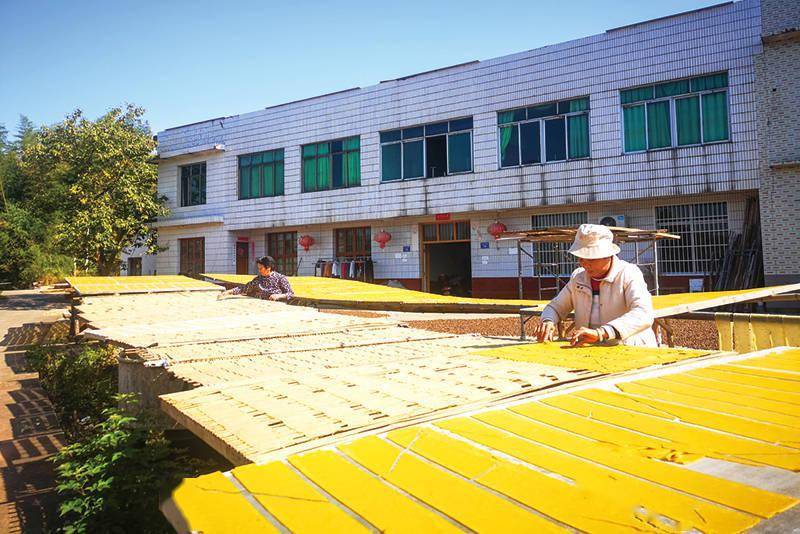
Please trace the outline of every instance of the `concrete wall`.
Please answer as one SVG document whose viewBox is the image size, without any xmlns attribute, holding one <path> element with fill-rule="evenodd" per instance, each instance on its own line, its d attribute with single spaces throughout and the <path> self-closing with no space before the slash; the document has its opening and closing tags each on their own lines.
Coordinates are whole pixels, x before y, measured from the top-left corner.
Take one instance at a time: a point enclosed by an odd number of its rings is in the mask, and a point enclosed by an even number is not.
<svg viewBox="0 0 800 534">
<path fill-rule="evenodd" d="M 762 0 L 763 52 L 756 57 L 757 98 L 759 123 L 760 172 L 761 176 L 760 195 L 765 275 L 767 283 L 784 283 L 800 281 L 800 138 L 797 115 L 800 108 L 800 82 L 797 74 L 800 68 L 800 3 L 782 0 Z"/>
</svg>

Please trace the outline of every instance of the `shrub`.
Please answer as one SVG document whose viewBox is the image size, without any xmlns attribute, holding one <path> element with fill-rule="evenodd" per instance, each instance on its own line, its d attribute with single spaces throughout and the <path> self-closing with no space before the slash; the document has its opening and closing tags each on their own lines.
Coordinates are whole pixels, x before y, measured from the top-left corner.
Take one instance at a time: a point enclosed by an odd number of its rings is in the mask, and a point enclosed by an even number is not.
<svg viewBox="0 0 800 534">
<path fill-rule="evenodd" d="M 63 497 L 60 512 L 67 533 L 98 532 L 169 532 L 173 531 L 158 509 L 159 494 L 174 487 L 181 477 L 195 475 L 186 457 L 173 450 L 161 431 L 154 430 L 145 417 L 131 415 L 131 396 L 117 396 L 121 404 L 128 404 L 124 408 L 114 407 L 103 410 L 102 419 L 82 439 L 64 448 L 56 455 L 58 491 Z"/>
<path fill-rule="evenodd" d="M 58 348 L 45 346 L 37 347 L 28 351 L 27 356 L 28 365 L 39 373 L 40 383 L 50 398 L 58 414 L 61 426 L 68 439 L 76 439 L 87 425 L 99 421 L 103 416 L 103 411 L 113 405 L 117 389 L 117 359 L 116 352 L 111 346 L 80 344 L 67 348 Z"/>
</svg>

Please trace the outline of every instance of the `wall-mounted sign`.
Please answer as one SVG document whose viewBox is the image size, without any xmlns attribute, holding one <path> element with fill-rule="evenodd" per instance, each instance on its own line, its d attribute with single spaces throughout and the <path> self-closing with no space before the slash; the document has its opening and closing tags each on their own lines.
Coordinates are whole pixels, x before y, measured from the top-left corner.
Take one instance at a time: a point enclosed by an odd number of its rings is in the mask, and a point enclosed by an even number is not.
<svg viewBox="0 0 800 534">
<path fill-rule="evenodd" d="M 406 253 L 411 251 L 411 246 L 409 245 L 404 245 L 402 249 L 404 253 L 405 251 Z"/>
<path fill-rule="evenodd" d="M 452 218 L 450 213 L 442 213 L 440 214 L 435 214 L 435 220 L 438 221 L 448 221 Z"/>
<path fill-rule="evenodd" d="M 483 249 L 489 249 L 490 247 L 489 242 L 481 242 L 480 244 L 480 248 Z"/>
</svg>

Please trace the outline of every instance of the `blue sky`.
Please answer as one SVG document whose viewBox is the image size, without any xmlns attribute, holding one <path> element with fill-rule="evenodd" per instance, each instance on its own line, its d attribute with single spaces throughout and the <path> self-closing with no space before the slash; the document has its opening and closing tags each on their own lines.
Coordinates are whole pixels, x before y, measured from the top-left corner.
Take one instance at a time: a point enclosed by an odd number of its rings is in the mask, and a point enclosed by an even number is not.
<svg viewBox="0 0 800 534">
<path fill-rule="evenodd" d="M 677 0 L 644 3 L 640 0 L 536 2 L 529 0 L 433 2 L 429 0 L 317 2 L 222 1 L 65 1 L 56 2 L 0 0 L 0 123 L 13 132 L 22 113 L 38 124 L 55 123 L 77 107 L 93 119 L 115 105 L 131 102 L 144 107 L 153 132 L 200 120 L 256 110 L 267 106 L 357 86 L 365 87 L 383 80 L 476 59 L 486 59 L 600 33 L 610 28 L 720 3 L 715 1 Z"/>
</svg>

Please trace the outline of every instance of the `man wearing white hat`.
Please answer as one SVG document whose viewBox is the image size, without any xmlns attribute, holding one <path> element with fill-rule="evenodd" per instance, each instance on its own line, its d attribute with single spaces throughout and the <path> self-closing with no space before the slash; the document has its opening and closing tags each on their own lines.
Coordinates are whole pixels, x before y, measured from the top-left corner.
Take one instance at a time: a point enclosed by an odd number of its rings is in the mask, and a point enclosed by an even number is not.
<svg viewBox="0 0 800 534">
<path fill-rule="evenodd" d="M 575 329 L 571 337 L 571 343 L 576 346 L 607 341 L 629 345 L 648 346 L 658 346 L 652 327 L 654 320 L 652 300 L 642 273 L 638 267 L 617 257 L 620 249 L 613 241 L 613 235 L 609 228 L 602 225 L 584 224 L 579 227 L 569 252 L 578 258 L 580 267 L 574 271 L 568 283 L 545 308 L 535 334 L 539 341 L 551 341 L 555 336 L 557 322 L 565 318 L 574 310 Z"/>
</svg>

